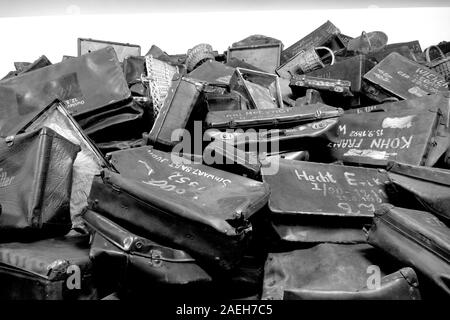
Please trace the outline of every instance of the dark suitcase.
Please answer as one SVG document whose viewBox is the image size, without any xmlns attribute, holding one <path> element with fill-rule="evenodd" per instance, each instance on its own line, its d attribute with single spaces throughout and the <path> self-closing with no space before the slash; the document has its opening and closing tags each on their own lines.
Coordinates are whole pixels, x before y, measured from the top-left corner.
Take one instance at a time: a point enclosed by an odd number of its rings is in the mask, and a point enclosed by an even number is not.
<svg viewBox="0 0 450 320">
<path fill-rule="evenodd" d="M 395 207 L 391 205 L 386 205 L 377 211 L 371 227 L 368 232 L 367 242 L 386 252 L 403 263 L 414 268 L 418 272 L 419 278 L 422 284 L 422 277 L 434 285 L 433 291 L 437 289 L 440 292 L 450 296 L 450 229 L 436 217 L 427 212 L 407 209 Z"/>
<path fill-rule="evenodd" d="M 404 207 L 409 207 L 415 205 L 419 208 L 432 213 L 450 222 L 450 171 L 436 168 L 422 167 L 413 166 L 394 162 L 390 162 L 387 167 L 389 177 L 392 187 L 388 188 L 388 192 L 392 194 L 392 198 L 396 200 L 393 204 Z"/>
<path fill-rule="evenodd" d="M 273 129 L 267 130 L 263 129 L 258 132 L 254 130 L 237 130 L 234 132 L 221 132 L 216 129 L 210 129 L 205 132 L 205 137 L 210 140 L 221 140 L 233 145 L 239 149 L 248 152 L 274 154 L 278 154 L 282 152 L 308 151 L 311 158 L 314 162 L 324 156 L 328 157 L 329 148 L 327 144 L 337 142 L 338 126 L 338 120 L 335 118 L 331 118 L 313 122 L 287 129 Z"/>
<path fill-rule="evenodd" d="M 279 41 L 273 39 L 270 41 L 259 41 L 256 36 L 251 36 L 229 47 L 226 53 L 227 57 L 227 61 L 232 58 L 236 58 L 255 66 L 269 73 L 274 73 L 276 68 L 280 65 L 280 56 L 284 45 Z"/>
<path fill-rule="evenodd" d="M 44 240 L 28 243 L 0 243 L 0 252 L 0 300 L 93 300 L 98 299 L 96 283 L 92 274 L 92 264 L 89 258 L 89 236 L 72 236 L 60 238 Z"/>
<path fill-rule="evenodd" d="M 159 291 L 158 295 L 163 293 L 175 295 L 180 294 L 180 290 L 187 294 L 187 286 L 192 290 L 199 289 L 200 285 L 212 282 L 211 276 L 202 269 L 190 255 L 183 251 L 160 245 L 145 238 L 136 235 L 95 212 L 88 210 L 82 216 L 90 228 L 94 230 L 93 240 L 91 242 L 90 255 L 95 267 L 94 271 L 96 278 L 102 279 L 100 283 L 114 282 L 109 284 L 109 290 L 127 290 L 152 286 L 152 291 Z"/>
<path fill-rule="evenodd" d="M 188 77 L 202 81 L 212 84 L 225 85 L 229 85 L 230 83 L 231 77 L 235 71 L 235 68 L 226 65 L 212 60 L 208 60 L 188 74 Z"/>
<path fill-rule="evenodd" d="M 207 114 L 205 121 L 207 127 L 220 129 L 233 128 L 260 128 L 291 127 L 305 123 L 325 119 L 338 117 L 343 114 L 343 109 L 331 107 L 321 103 L 316 104 L 305 106 L 301 108 L 290 108 L 268 109 L 249 110 L 227 111 L 214 111 Z"/>
<path fill-rule="evenodd" d="M 111 153 L 111 161 L 121 175 L 105 170 L 102 177 L 94 180 L 89 199 L 90 207 L 131 231 L 164 245 L 185 250 L 201 263 L 224 270 L 228 270 L 239 261 L 244 248 L 250 225 L 247 219 L 266 204 L 269 190 L 266 184 L 235 175 L 206 166 L 189 162 L 175 155 L 155 150 L 148 146 Z"/>
<path fill-rule="evenodd" d="M 283 107 L 283 103 L 280 86 L 279 79 L 276 75 L 272 74 L 238 67 L 232 76 L 230 82 L 230 89 L 238 92 L 244 96 L 249 102 L 249 108 L 254 109 L 268 109 L 281 108 Z"/>
<path fill-rule="evenodd" d="M 331 157 L 336 160 L 341 160 L 347 163 L 361 164 L 375 166 L 385 166 L 389 160 L 415 165 L 425 165 L 432 166 L 442 154 L 438 156 L 433 149 L 441 149 L 436 139 L 439 124 L 441 120 L 441 113 L 432 110 L 426 111 L 404 110 L 397 112 L 382 112 L 354 114 L 345 114 L 339 118 L 339 129 L 340 139 L 338 143 L 329 143 Z"/>
<path fill-rule="evenodd" d="M 350 217 L 372 217 L 375 210 L 383 203 L 388 202 L 385 186 L 389 181 L 386 173 L 379 170 L 374 169 L 308 162 L 279 159 L 277 174 L 266 174 L 265 168 L 261 168 L 263 180 L 271 187 L 271 194 L 269 200 L 269 207 L 274 217 L 293 217 L 297 216 L 300 222 L 303 215 L 316 215 Z"/>
<path fill-rule="evenodd" d="M 126 57 L 133 56 L 141 56 L 141 46 L 127 43 L 112 42 L 110 41 L 97 40 L 84 38 L 78 38 L 78 56 L 93 52 L 104 48 L 110 46 L 113 48 L 116 53 L 117 57 L 120 62 L 123 62 Z"/>
<path fill-rule="evenodd" d="M 280 64 L 283 65 L 284 64 L 302 50 L 312 47 L 326 46 L 335 51 L 346 48 L 344 44 L 339 36 L 340 32 L 338 28 L 334 24 L 329 21 L 327 21 L 315 30 L 303 38 L 287 48 L 281 52 L 281 59 Z"/>
<path fill-rule="evenodd" d="M 364 76 L 365 79 L 376 87 L 394 97 L 405 100 L 419 97 L 448 90 L 448 85 L 445 79 L 437 73 L 429 69 L 394 52 L 389 55 L 367 73 Z"/>
<path fill-rule="evenodd" d="M 98 149 L 85 134 L 78 124 L 69 113 L 63 102 L 55 101 L 43 110 L 40 114 L 22 129 L 21 132 L 29 132 L 44 127 L 50 128 L 63 137 L 75 144 L 80 146 L 80 151 L 77 155 L 73 164 L 72 182 L 70 200 L 70 210 L 73 227 L 76 228 L 79 223 L 80 214 L 87 206 L 87 200 L 93 179 L 95 175 L 99 174 L 102 168 L 108 168 L 115 170 L 104 158 Z"/>
<path fill-rule="evenodd" d="M 147 74 L 146 66 L 145 57 L 139 56 L 129 56 L 123 60 L 123 71 L 127 82 L 131 92 L 133 96 L 146 97 L 150 97 L 148 86 L 145 81 Z"/>
<path fill-rule="evenodd" d="M 185 129 L 191 124 L 193 119 L 202 118 L 202 114 L 206 113 L 206 109 L 204 105 L 204 98 L 203 91 L 205 83 L 192 79 L 175 75 L 172 82 L 169 92 L 151 130 L 148 135 L 148 142 L 162 148 L 167 148 L 172 147 L 178 143 L 180 135 L 179 129 Z M 179 133 L 175 132 L 176 129 Z"/>
<path fill-rule="evenodd" d="M 15 132 L 26 124 L 55 99 L 58 98 L 66 103 L 71 114 L 78 120 L 82 118 L 88 113 L 95 113 L 111 105 L 119 104 L 131 98 L 131 94 L 129 90 L 122 70 L 112 47 L 108 47 L 77 58 L 71 59 L 32 71 L 7 80 L 0 81 L 0 88 L 11 89 L 15 96 L 15 102 L 12 104 L 0 96 L 0 135 L 6 136 Z"/>
<path fill-rule="evenodd" d="M 41 56 L 36 60 L 33 63 L 17 62 L 14 63 L 16 70 L 15 72 L 11 72 L 5 77 L 2 80 L 32 71 L 52 64 L 44 54 L 43 56 Z"/>
<path fill-rule="evenodd" d="M 28 236 L 48 237 L 65 234 L 71 229 L 70 206 L 70 201 L 72 178 L 72 166 L 80 148 L 51 129 L 46 127 L 34 131 L 9 137 L 0 140 L 0 156 L 1 184 L 0 203 L 2 207 L 2 212 L 0 216 L 0 222 L 1 238 L 9 239 Z"/>
<path fill-rule="evenodd" d="M 326 66 L 321 69 L 315 70 L 307 74 L 309 76 L 345 80 L 350 82 L 350 90 L 355 96 L 354 98 L 348 99 L 348 106 L 356 106 L 361 103 L 362 79 L 367 72 L 374 67 L 375 64 L 367 59 L 364 55 L 359 55 L 335 62 L 335 64 Z"/>
<path fill-rule="evenodd" d="M 281 253 L 270 253 L 265 266 L 265 272 L 262 300 L 354 300 L 421 300 L 417 277 L 413 269 L 405 268 L 395 271 L 393 265 L 389 265 L 384 257 L 378 253 L 376 249 L 366 244 L 347 245 L 327 244 L 320 244 L 311 248 L 307 249 Z"/>
</svg>

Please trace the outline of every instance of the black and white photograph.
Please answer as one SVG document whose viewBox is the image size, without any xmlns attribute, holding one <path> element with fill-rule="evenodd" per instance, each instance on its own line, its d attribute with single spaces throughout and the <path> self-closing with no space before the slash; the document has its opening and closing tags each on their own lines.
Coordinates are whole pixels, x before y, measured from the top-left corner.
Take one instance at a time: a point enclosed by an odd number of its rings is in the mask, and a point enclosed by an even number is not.
<svg viewBox="0 0 450 320">
<path fill-rule="evenodd" d="M 316 309 L 336 300 L 421 300 L 438 303 L 443 308 L 450 299 L 450 9 L 449 1 L 390 0 L 295 1 L 139 0 L 118 1 L 95 0 L 0 1 L 0 250 L 0 301 L 87 300 L 118 304 L 129 303 L 160 309 L 161 318 L 190 319 L 219 319 L 290 318 L 311 300 L 321 300 Z"/>
</svg>

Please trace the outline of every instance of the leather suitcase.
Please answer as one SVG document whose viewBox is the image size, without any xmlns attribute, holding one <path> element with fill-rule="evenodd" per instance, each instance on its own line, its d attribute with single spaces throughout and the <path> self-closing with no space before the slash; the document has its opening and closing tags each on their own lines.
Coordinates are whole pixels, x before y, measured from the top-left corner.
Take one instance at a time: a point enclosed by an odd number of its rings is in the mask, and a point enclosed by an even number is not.
<svg viewBox="0 0 450 320">
<path fill-rule="evenodd" d="M 77 155 L 73 164 L 73 170 L 70 200 L 70 209 L 72 224 L 75 229 L 80 223 L 80 215 L 87 206 L 87 200 L 93 179 L 96 174 L 99 174 L 102 168 L 109 168 L 115 170 L 103 156 L 96 146 L 91 141 L 69 113 L 63 102 L 56 100 L 42 111 L 39 115 L 23 128 L 20 132 L 29 132 L 44 127 L 50 128 L 71 142 L 79 146 L 81 150 Z"/>
<path fill-rule="evenodd" d="M 147 83 L 144 81 L 147 76 L 145 57 L 139 56 L 129 56 L 123 60 L 123 71 L 129 88 L 133 96 L 146 97 L 150 97 L 149 89 Z"/>
<path fill-rule="evenodd" d="M 27 63 L 21 62 L 23 63 L 14 63 L 16 70 L 11 72 L 5 77 L 2 80 L 6 79 L 35 70 L 52 64 L 44 54 L 43 56 L 41 56 L 36 60 L 32 63 Z"/>
<path fill-rule="evenodd" d="M 94 300 L 98 298 L 96 283 L 92 274 L 92 264 L 89 258 L 89 236 L 73 236 L 44 240 L 28 243 L 15 242 L 11 243 L 0 243 L 0 296 L 0 300 Z"/>
<path fill-rule="evenodd" d="M 110 41 L 97 40 L 84 38 L 78 38 L 78 56 L 93 52 L 104 48 L 110 46 L 113 48 L 116 53 L 117 57 L 120 62 L 123 62 L 126 57 L 133 56 L 141 56 L 141 46 L 127 43 L 112 42 Z"/>
<path fill-rule="evenodd" d="M 266 109 L 283 108 L 283 103 L 280 86 L 279 78 L 273 74 L 237 67 L 235 72 L 232 76 L 230 82 L 230 90 L 235 90 L 244 96 L 249 102 L 249 109 Z"/>
<path fill-rule="evenodd" d="M 430 287 L 430 293 L 436 290 L 448 297 L 450 294 L 450 287 L 449 283 L 450 275 L 450 229 L 436 217 L 427 212 L 395 207 L 391 205 L 386 205 L 377 211 L 371 227 L 368 232 L 367 241 L 374 246 L 382 250 L 403 263 L 414 268 L 418 273 L 421 284 L 425 279 L 435 286 Z"/>
<path fill-rule="evenodd" d="M 272 216 L 281 219 L 282 217 L 291 218 L 297 217 L 300 223 L 303 215 L 316 215 L 342 217 L 366 218 L 373 217 L 373 212 L 383 203 L 388 202 L 385 186 L 389 181 L 386 173 L 380 170 L 339 165 L 316 163 L 282 159 L 278 159 L 278 172 L 274 174 L 266 174 L 266 168 L 261 168 L 263 180 L 270 186 L 271 192 L 269 200 L 269 208 L 272 212 Z"/>
<path fill-rule="evenodd" d="M 369 60 L 363 55 L 358 55 L 356 56 L 347 58 L 343 60 L 339 61 L 332 65 L 328 65 L 321 69 L 315 70 L 307 74 L 309 76 L 344 80 L 350 81 L 350 90 L 355 96 L 354 98 L 348 99 L 348 106 L 356 107 L 361 103 L 362 79 L 367 72 L 374 67 L 375 64 Z"/>
<path fill-rule="evenodd" d="M 223 270 L 229 270 L 239 261 L 251 228 L 248 219 L 267 203 L 269 190 L 266 184 L 232 174 L 199 164 L 191 163 L 175 155 L 159 151 L 148 146 L 111 153 L 111 161 L 121 175 L 105 170 L 101 178 L 97 177 L 94 181 L 89 199 L 91 209 L 100 213 L 133 232 L 162 244 L 184 250 L 198 260 L 202 267 L 206 265 Z"/>
<path fill-rule="evenodd" d="M 339 142 L 329 144 L 331 157 L 336 160 L 340 160 L 346 163 L 361 164 L 373 166 L 385 166 L 389 160 L 415 165 L 425 165 L 432 166 L 445 150 L 439 156 L 434 150 L 441 149 L 436 138 L 441 118 L 441 112 L 430 110 L 426 111 L 404 110 L 396 112 L 383 112 L 352 114 L 345 114 L 339 118 Z"/>
<path fill-rule="evenodd" d="M 72 169 L 74 161 L 80 148 L 49 128 L 45 127 L 40 129 L 0 140 L 0 156 L 1 184 L 0 203 L 2 207 L 2 212 L 0 216 L 0 238 L 9 239 L 25 238 L 29 236 L 49 237 L 66 234 L 71 229 L 70 206 L 70 201 L 72 178 Z"/>
<path fill-rule="evenodd" d="M 309 34 L 303 38 L 287 48 L 281 52 L 281 59 L 280 64 L 283 65 L 292 58 L 298 53 L 302 50 L 312 47 L 326 46 L 335 51 L 346 48 L 341 39 L 338 36 L 340 33 L 339 29 L 332 23 L 330 21 L 326 21 L 326 22 Z"/>
<path fill-rule="evenodd" d="M 179 135 L 176 135 L 175 140 L 172 139 L 172 135 L 176 129 L 185 129 L 191 124 L 193 119 L 202 118 L 202 113 L 206 113 L 203 91 L 205 83 L 192 79 L 175 75 L 172 80 L 172 84 L 169 90 L 168 96 L 164 99 L 164 104 L 159 113 L 151 130 L 148 135 L 148 143 L 166 149 L 172 147 L 178 143 Z"/>
<path fill-rule="evenodd" d="M 325 119 L 338 117 L 343 114 L 343 110 L 339 108 L 335 108 L 318 102 L 317 104 L 305 106 L 301 108 L 290 108 L 268 109 L 225 111 L 213 111 L 208 113 L 205 120 L 207 127 L 220 129 L 233 128 L 264 128 L 287 127 L 291 127 L 305 123 Z"/>
<path fill-rule="evenodd" d="M 366 244 L 347 245 L 329 244 L 320 244 L 311 248 L 289 252 L 277 253 L 270 253 L 265 266 L 265 273 L 262 298 L 264 300 L 391 300 L 420 300 L 419 282 L 413 269 L 409 268 L 394 269 L 394 265 L 388 264 L 384 256 L 380 255 L 376 249 Z M 371 280 L 371 269 L 378 266 L 381 278 L 378 285 Z"/>
<path fill-rule="evenodd" d="M 211 283 L 212 279 L 210 275 L 203 270 L 190 255 L 183 251 L 160 245 L 145 238 L 136 235 L 108 219 L 93 211 L 88 210 L 82 215 L 88 226 L 92 229 L 94 234 L 90 249 L 90 255 L 95 267 L 94 271 L 96 278 L 102 279 L 99 283 L 116 282 L 112 284 L 109 283 L 109 291 L 114 291 L 118 289 L 126 290 L 152 287 L 152 291 L 164 292 L 178 295 L 182 289 L 185 294 L 187 290 L 194 290 L 205 284 Z"/>
<path fill-rule="evenodd" d="M 78 120 L 82 118 L 88 113 L 96 113 L 101 109 L 107 108 L 111 105 L 118 104 L 130 99 L 131 95 L 116 55 L 112 47 L 108 47 L 77 58 L 71 59 L 32 71 L 7 80 L 0 81 L 0 87 L 13 91 L 16 101 L 12 104 L 0 95 L 0 135 L 6 136 L 15 132 L 26 124 L 55 99 L 58 98 L 66 103 L 71 114 Z M 0 89 L 0 93 L 4 91 Z"/>
<path fill-rule="evenodd" d="M 210 129 L 205 132 L 205 136 L 211 140 L 221 140 L 233 145 L 239 149 L 248 152 L 275 154 L 288 152 L 307 151 L 312 161 L 315 161 L 324 157 L 329 157 L 329 144 L 337 142 L 338 132 L 338 119 L 334 118 L 330 118 L 305 124 L 291 128 L 283 129 L 278 129 L 262 130 L 258 132 L 254 130 L 248 130 L 244 132 L 241 130 L 233 132 L 221 132 L 216 129 Z"/>
<path fill-rule="evenodd" d="M 448 90 L 448 85 L 445 79 L 440 75 L 432 70 L 406 58 L 395 52 L 393 52 L 384 59 L 368 72 L 364 76 L 365 79 L 376 87 L 389 94 L 402 100 L 411 99 Z"/>
<path fill-rule="evenodd" d="M 404 207 L 409 207 L 413 205 L 420 209 L 430 212 L 443 219 L 450 222 L 450 170 L 439 169 L 435 168 L 413 166 L 405 164 L 390 162 L 387 167 L 391 188 L 388 188 L 388 192 L 392 194 L 393 204 Z"/>
<path fill-rule="evenodd" d="M 280 41 L 276 42 L 258 43 L 242 43 L 245 39 L 239 43 L 236 43 L 229 47 L 226 53 L 227 57 L 227 61 L 232 58 L 236 58 L 255 66 L 266 72 L 270 73 L 274 73 L 276 68 L 280 65 L 280 58 L 283 47 L 283 45 Z"/>
</svg>

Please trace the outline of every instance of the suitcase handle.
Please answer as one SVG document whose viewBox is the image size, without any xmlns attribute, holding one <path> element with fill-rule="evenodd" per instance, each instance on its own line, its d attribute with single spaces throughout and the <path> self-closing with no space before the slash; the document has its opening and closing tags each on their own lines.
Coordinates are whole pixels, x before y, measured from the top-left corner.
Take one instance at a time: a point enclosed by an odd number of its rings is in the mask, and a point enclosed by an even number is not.
<svg viewBox="0 0 450 320">
<path fill-rule="evenodd" d="M 441 56 L 440 58 L 444 58 L 445 58 L 445 56 L 441 49 L 437 46 L 435 45 L 433 45 L 429 47 L 425 50 L 425 54 L 426 60 L 427 62 L 431 62 L 430 53 L 430 49 L 432 48 L 437 49 L 437 50 Z M 436 60 L 440 59 L 439 58 L 437 59 Z"/>
</svg>

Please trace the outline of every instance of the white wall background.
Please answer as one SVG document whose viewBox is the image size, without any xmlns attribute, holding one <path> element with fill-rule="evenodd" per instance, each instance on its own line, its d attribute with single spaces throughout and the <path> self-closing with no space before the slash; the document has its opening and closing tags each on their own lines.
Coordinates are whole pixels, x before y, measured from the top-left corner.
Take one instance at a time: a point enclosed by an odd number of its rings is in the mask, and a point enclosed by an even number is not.
<svg viewBox="0 0 450 320">
<path fill-rule="evenodd" d="M 298 40 L 329 19 L 345 34 L 356 37 L 363 31 L 383 31 L 389 36 L 389 43 L 419 40 L 423 49 L 432 44 L 436 44 L 443 40 L 450 40 L 450 7 L 430 8 L 412 8 L 386 9 L 378 8 L 356 9 L 322 10 L 261 11 L 141 14 L 113 15 L 80 15 L 76 6 L 67 9 L 67 15 L 56 16 L 0 18 L 1 41 L 0 60 L 0 78 L 14 68 L 13 61 L 33 61 L 44 53 L 53 63 L 61 61 L 63 55 L 77 55 L 77 38 L 81 37 L 137 44 L 141 45 L 144 55 L 153 43 L 169 53 L 185 53 L 190 47 L 203 42 L 210 43 L 214 49 L 223 52 L 232 43 L 253 34 L 261 34 L 281 39 L 286 47 Z"/>
</svg>

